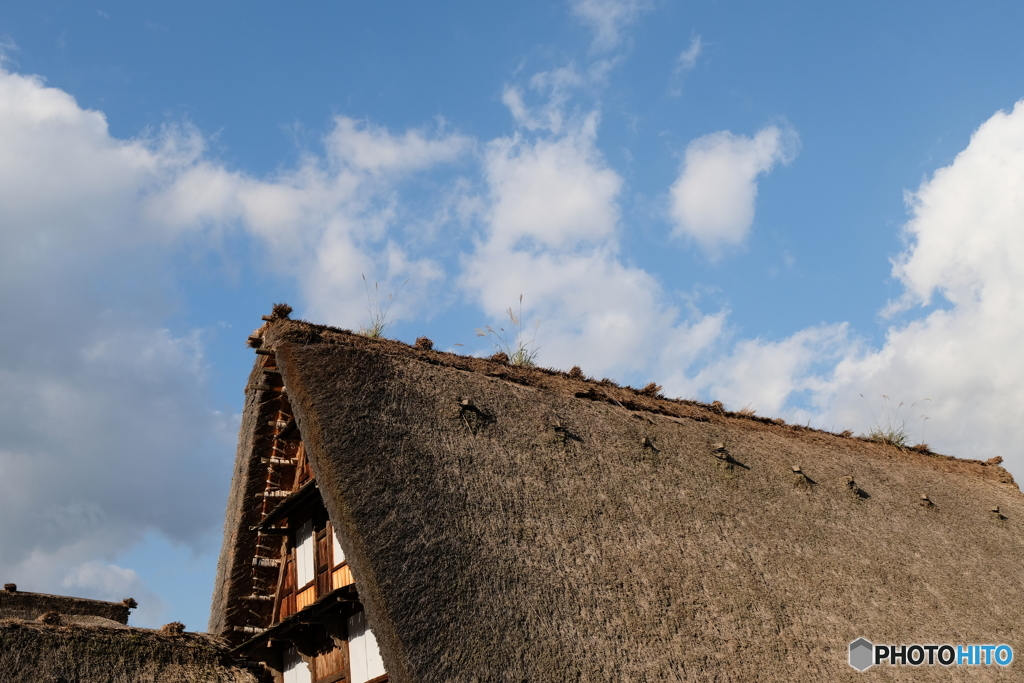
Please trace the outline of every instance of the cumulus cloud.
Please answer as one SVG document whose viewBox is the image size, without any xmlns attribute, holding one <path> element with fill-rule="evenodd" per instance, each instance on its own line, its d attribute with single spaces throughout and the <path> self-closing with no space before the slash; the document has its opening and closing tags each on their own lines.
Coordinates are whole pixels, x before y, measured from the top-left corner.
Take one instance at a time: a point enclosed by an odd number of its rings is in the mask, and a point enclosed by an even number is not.
<svg viewBox="0 0 1024 683">
<path fill-rule="evenodd" d="M 112 557 L 138 540 L 148 528 L 198 549 L 204 532 L 220 517 L 221 486 L 214 478 L 193 476 L 216 467 L 211 459 L 221 431 L 220 417 L 209 409 L 201 342 L 197 333 L 176 335 L 161 327 L 160 319 L 169 304 L 161 276 L 162 250 L 174 236 L 143 218 L 143 203 L 197 158 L 197 140 L 189 130 L 168 130 L 150 139 L 124 141 L 111 138 L 102 113 L 81 109 L 71 97 L 36 78 L 0 71 L 0 287 L 6 323 L 0 327 L 0 379 L 5 385 L 0 408 L 0 570 L 28 590 L 43 590 L 79 580 L 84 563 Z"/>
<path fill-rule="evenodd" d="M 439 279 L 439 267 L 428 257 L 412 257 L 400 244 L 415 241 L 414 236 L 394 232 L 410 218 L 397 199 L 397 189 L 412 176 L 471 154 L 476 144 L 469 137 L 439 129 L 432 133 L 416 129 L 397 134 L 369 123 L 339 116 L 324 140 L 324 155 L 307 154 L 299 166 L 267 179 L 258 179 L 202 159 L 181 173 L 163 191 L 146 202 L 145 211 L 152 220 L 178 225 L 237 226 L 263 243 L 269 267 L 296 280 L 301 287 L 309 316 L 354 329 L 365 316 L 365 300 L 360 273 L 383 284 L 385 291 L 393 291 L 401 282 L 414 275 L 420 287 L 403 295 L 400 305 L 391 311 L 397 315 L 426 304 L 430 283 Z"/>
<path fill-rule="evenodd" d="M 648 0 L 570 0 L 571 12 L 593 29 L 594 37 L 592 46 L 595 51 L 607 50 L 615 47 L 621 43 L 623 30 L 630 24 L 637 20 L 644 12 L 652 8 L 652 3 Z"/>
<path fill-rule="evenodd" d="M 827 398 L 832 412 L 844 418 L 856 414 L 856 403 L 848 394 L 854 390 L 874 397 L 884 393 L 909 404 L 929 397 L 926 439 L 950 452 L 973 457 L 1002 456 L 1019 468 L 1024 462 L 1017 447 L 1018 427 L 1024 417 L 1024 360 L 1018 350 L 1024 330 L 1024 240 L 1024 206 L 1019 189 L 1024 185 L 1024 103 L 1017 103 L 1011 112 L 999 112 L 978 128 L 966 149 L 908 196 L 911 218 L 903 229 L 909 246 L 896 260 L 892 273 L 906 289 L 897 309 L 926 304 L 939 294 L 946 305 L 920 319 L 890 328 L 884 346 L 876 352 L 853 355 L 838 365 Z"/>
<path fill-rule="evenodd" d="M 0 401 L 0 572 L 29 590 L 81 589 L 95 596 L 122 582 L 142 599 L 152 595 L 129 570 L 111 562 L 150 533 L 201 552 L 222 522 L 224 493 L 234 438 L 232 418 L 212 410 L 201 331 L 173 333 L 163 326 L 172 305 L 172 256 L 188 240 L 205 246 L 234 230 L 262 244 L 268 265 L 299 282 L 310 311 L 320 319 L 354 327 L 362 316 L 360 272 L 375 280 L 415 275 L 422 284 L 441 277 L 431 259 L 408 254 L 397 222 L 405 218 L 395 190 L 406 179 L 472 152 L 473 141 L 443 128 L 397 132 L 340 116 L 324 139 L 322 154 L 307 154 L 297 166 L 261 180 L 227 168 L 208 157 L 202 135 L 186 126 L 166 129 L 148 137 L 125 140 L 111 136 L 103 113 L 82 109 L 70 95 L 35 78 L 0 69 L 0 296 L 7 323 L 0 327 L 0 378 L 6 389 Z M 144 606 L 153 619 L 161 605 Z"/>
<path fill-rule="evenodd" d="M 843 325 L 806 329 L 779 341 L 741 340 L 689 380 L 706 395 L 721 396 L 735 407 L 753 402 L 768 414 L 779 413 L 826 428 L 850 428 L 867 433 L 876 421 L 886 422 L 883 394 L 890 398 L 890 417 L 906 424 L 914 441 L 925 441 L 941 452 L 982 459 L 1000 455 L 1019 476 L 1024 466 L 1019 447 L 1019 426 L 1024 419 L 1024 359 L 1018 350 L 1024 334 L 1024 246 L 1024 206 L 1019 189 L 1024 185 L 1024 102 L 996 114 L 977 129 L 966 149 L 907 197 L 911 216 L 903 230 L 908 245 L 895 261 L 892 273 L 904 287 L 904 295 L 884 309 L 890 315 L 902 312 L 912 319 L 891 325 L 881 348 L 871 348 Z M 939 309 L 916 313 L 941 296 Z M 902 402 L 899 417 L 892 414 Z"/>
<path fill-rule="evenodd" d="M 487 146 L 485 174 L 493 201 L 490 208 L 491 240 L 507 248 L 526 238 L 553 248 L 582 241 L 598 241 L 611 235 L 618 218 L 618 211 L 613 201 L 621 187 L 621 180 L 615 172 L 598 162 L 593 143 L 596 134 L 597 118 L 593 115 L 565 136 L 528 142 L 519 136 L 494 140 Z"/>
<path fill-rule="evenodd" d="M 750 138 L 725 131 L 713 133 L 694 140 L 688 145 L 679 177 L 671 186 L 669 212 L 674 224 L 673 235 L 691 238 L 714 257 L 724 247 L 741 244 L 753 223 L 757 193 L 757 177 L 768 172 L 778 163 L 790 164 L 798 147 L 798 136 L 792 131 L 769 125 Z"/>
<path fill-rule="evenodd" d="M 668 304 L 660 283 L 647 271 L 624 262 L 619 254 L 619 197 L 624 183 L 596 147 L 598 116 L 593 114 L 567 119 L 561 132 L 529 135 L 524 131 L 489 142 L 485 152 L 486 199 L 481 214 L 484 229 L 475 250 L 464 258 L 460 281 L 465 291 L 500 325 L 504 310 L 524 296 L 526 322 L 541 318 L 542 362 L 556 366 L 581 365 L 588 374 L 649 377 L 661 359 L 693 362 L 720 336 L 724 315 L 707 316 Z"/>
</svg>

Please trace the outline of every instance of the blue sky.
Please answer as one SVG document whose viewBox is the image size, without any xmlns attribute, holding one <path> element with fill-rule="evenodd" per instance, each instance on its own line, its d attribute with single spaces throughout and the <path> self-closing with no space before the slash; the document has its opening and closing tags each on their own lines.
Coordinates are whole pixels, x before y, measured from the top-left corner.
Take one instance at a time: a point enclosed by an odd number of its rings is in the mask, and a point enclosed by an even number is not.
<svg viewBox="0 0 1024 683">
<path fill-rule="evenodd" d="M 505 324 L 502 312 L 522 297 L 526 319 L 536 320 L 539 363 L 642 385 L 654 379 L 672 396 L 695 397 L 827 429 L 865 431 L 886 419 L 884 394 L 921 440 L 939 451 L 971 458 L 1002 456 L 1013 474 L 1024 475 L 1015 435 L 1024 410 L 1021 302 L 1024 283 L 1024 105 L 1019 2 L 771 3 L 581 0 L 541 3 L 260 3 L 245 5 L 39 2 L 0 2 L 0 279 L 3 304 L 0 423 L 0 573 L 29 590 L 141 601 L 133 623 L 155 626 L 174 620 L 205 628 L 245 379 L 253 359 L 243 341 L 275 301 L 288 301 L 304 318 L 355 329 L 369 322 L 363 278 L 394 297 L 390 335 L 408 342 L 422 334 L 459 353 L 491 353 L 474 329 Z"/>
</svg>

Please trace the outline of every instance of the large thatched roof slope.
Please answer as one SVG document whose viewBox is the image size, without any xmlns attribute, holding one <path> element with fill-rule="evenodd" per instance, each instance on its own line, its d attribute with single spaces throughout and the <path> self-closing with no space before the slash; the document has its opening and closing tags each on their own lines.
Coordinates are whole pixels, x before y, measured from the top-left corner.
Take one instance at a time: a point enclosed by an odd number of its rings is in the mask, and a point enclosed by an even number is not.
<svg viewBox="0 0 1024 683">
<path fill-rule="evenodd" d="M 846 662 L 848 643 L 861 636 L 890 643 L 1009 643 L 1024 653 L 1024 500 L 1009 474 L 997 465 L 919 453 L 818 431 L 727 415 L 717 407 L 661 399 L 653 387 L 638 391 L 559 372 L 526 369 L 358 336 L 296 321 L 274 320 L 261 331 L 263 348 L 274 351 L 318 481 L 393 681 L 642 681 L 721 680 L 809 681 L 859 679 Z M 882 676 L 946 681 L 949 671 L 925 667 Z M 1005 670 L 986 669 L 984 676 L 1021 678 L 1017 663 Z"/>
</svg>

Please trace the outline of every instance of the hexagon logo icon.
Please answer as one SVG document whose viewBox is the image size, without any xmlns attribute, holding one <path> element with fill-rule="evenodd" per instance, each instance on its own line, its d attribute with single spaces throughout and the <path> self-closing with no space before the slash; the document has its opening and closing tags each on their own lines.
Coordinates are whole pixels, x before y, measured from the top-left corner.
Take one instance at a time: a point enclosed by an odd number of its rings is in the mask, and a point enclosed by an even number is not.
<svg viewBox="0 0 1024 683">
<path fill-rule="evenodd" d="M 862 637 L 850 643 L 849 648 L 849 665 L 859 671 L 864 671 L 873 665 L 873 644 Z"/>
</svg>

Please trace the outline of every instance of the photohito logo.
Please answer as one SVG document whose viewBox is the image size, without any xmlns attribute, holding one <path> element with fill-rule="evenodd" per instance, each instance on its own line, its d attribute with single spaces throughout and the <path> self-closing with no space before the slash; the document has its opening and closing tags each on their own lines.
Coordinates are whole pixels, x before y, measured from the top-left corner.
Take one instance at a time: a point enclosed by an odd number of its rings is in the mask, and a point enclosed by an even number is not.
<svg viewBox="0 0 1024 683">
<path fill-rule="evenodd" d="M 924 665 L 959 666 L 963 665 L 974 666 L 1008 666 L 1013 660 L 1013 649 L 1006 644 L 938 645 L 931 644 L 925 645 L 876 645 L 862 637 L 849 644 L 849 665 L 859 671 L 864 671 L 874 665 L 886 662 L 891 665 L 904 665 L 919 666 Z"/>
</svg>

